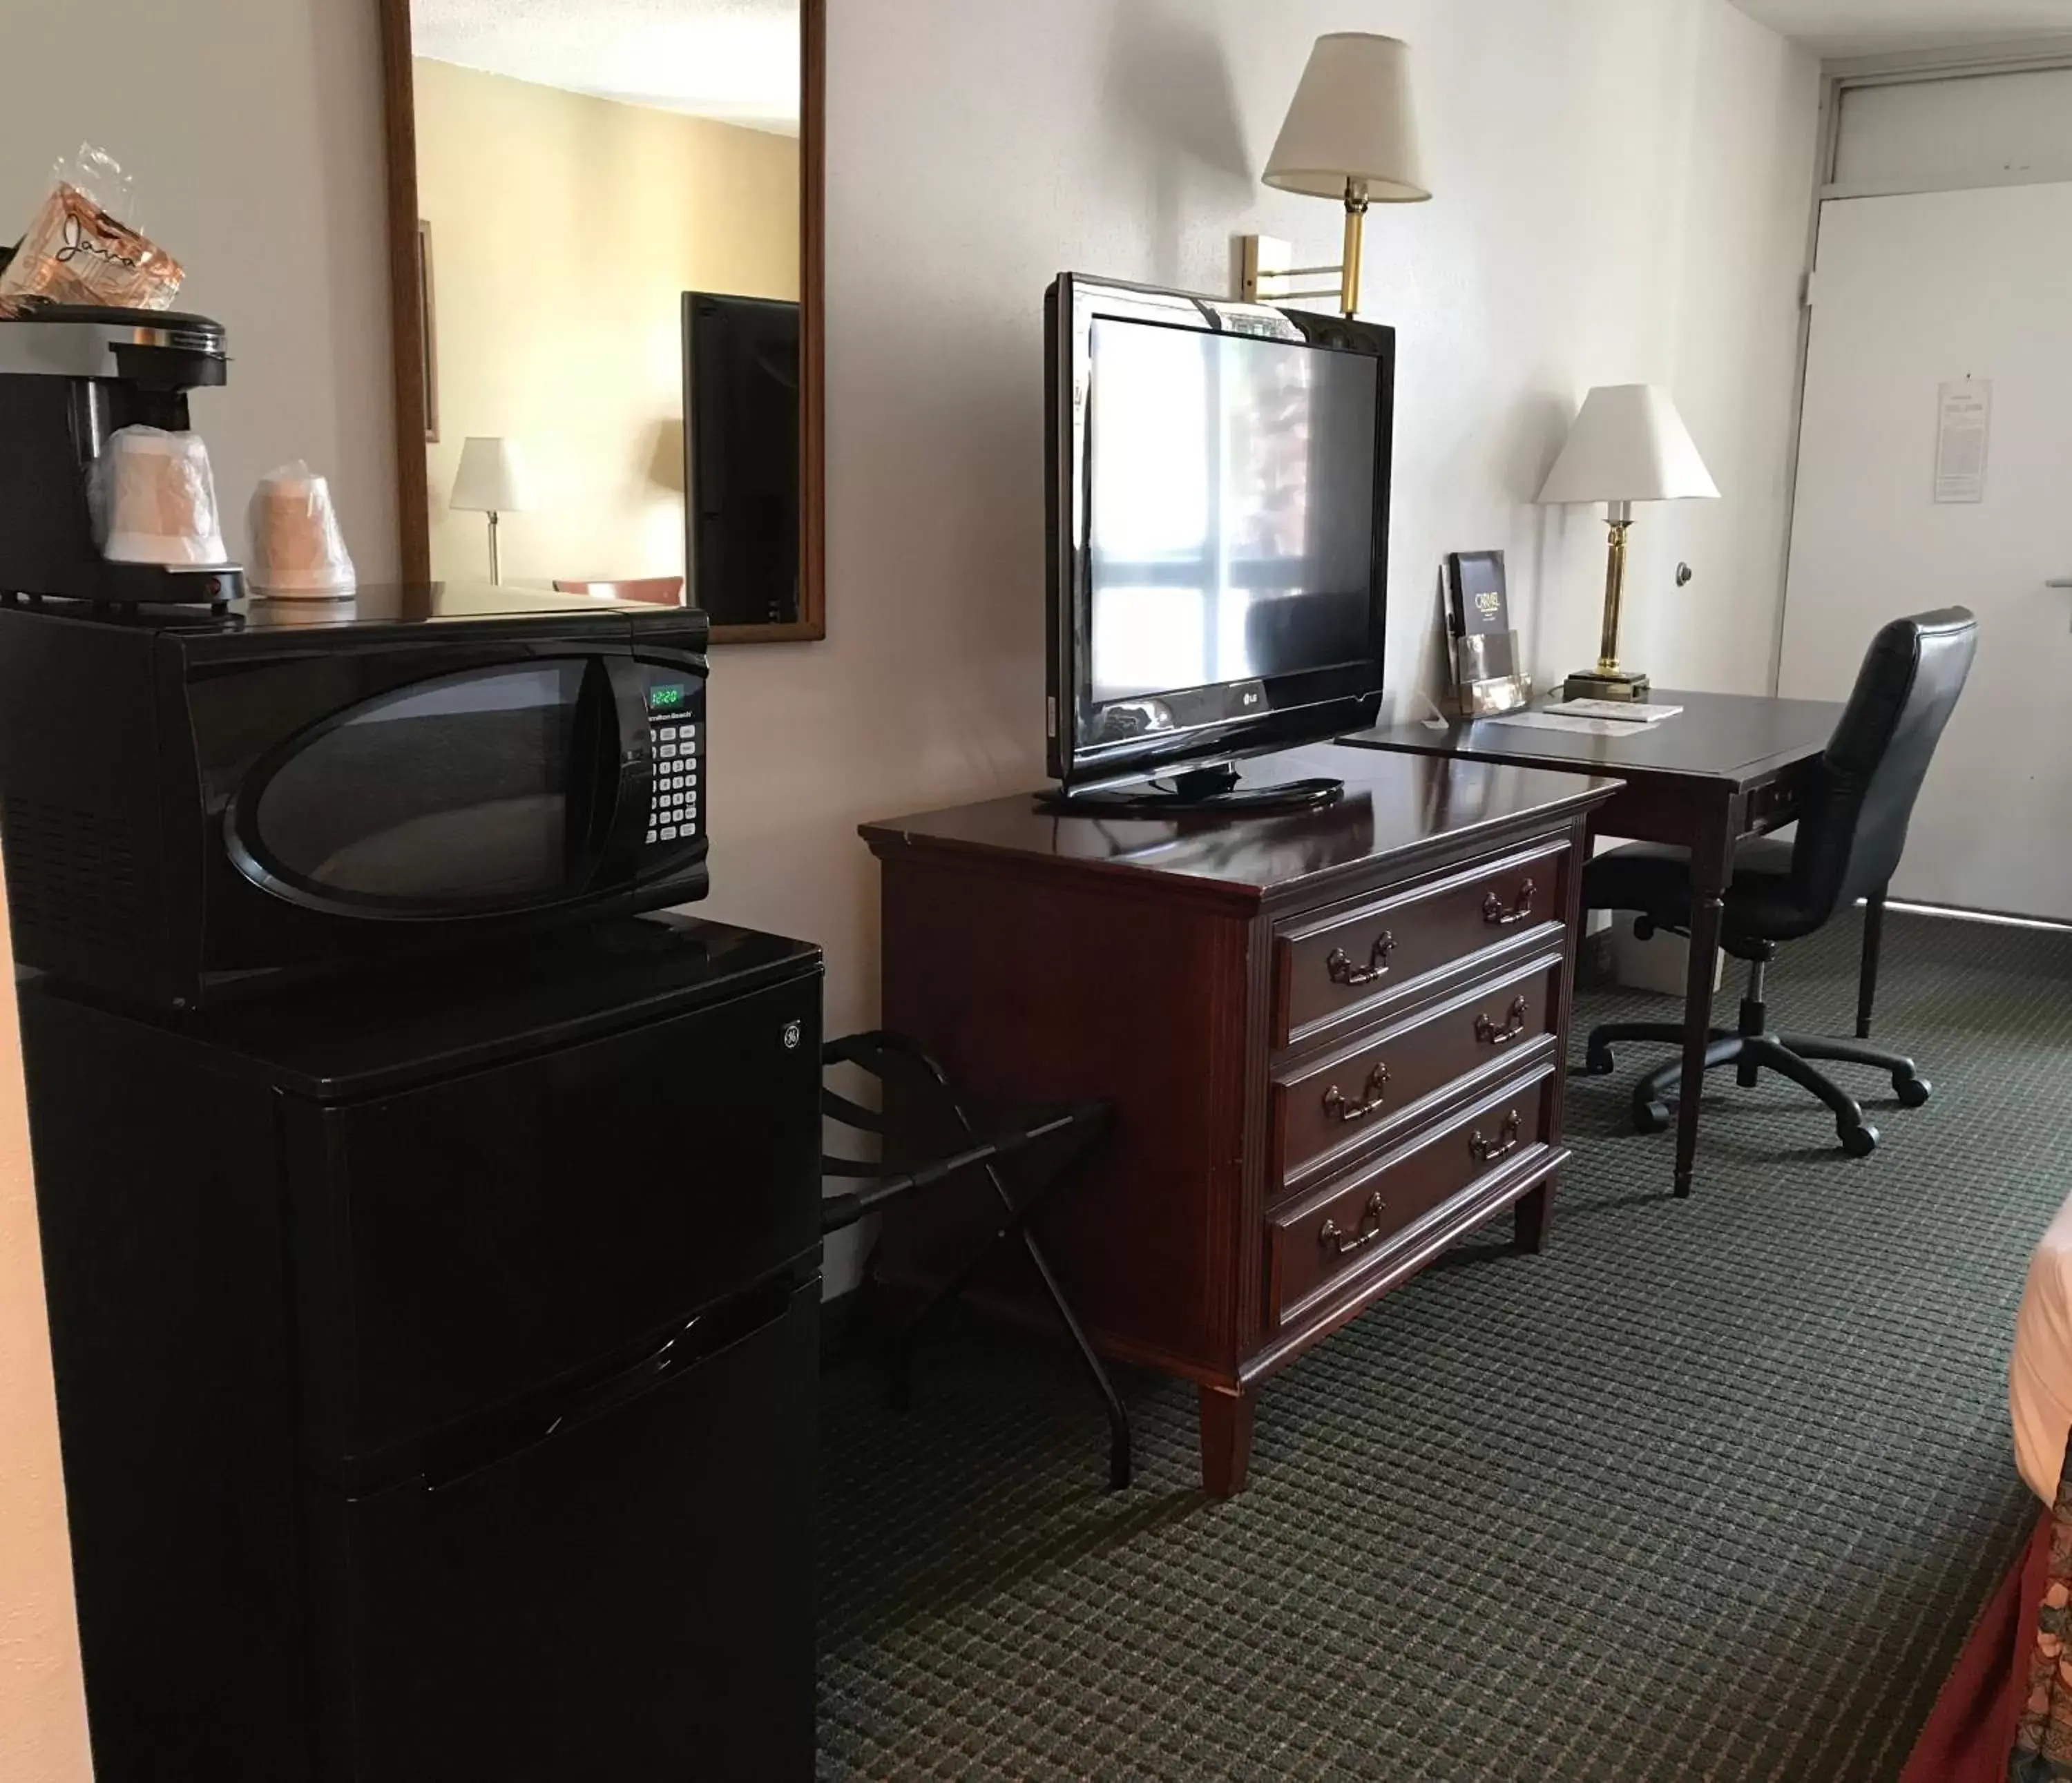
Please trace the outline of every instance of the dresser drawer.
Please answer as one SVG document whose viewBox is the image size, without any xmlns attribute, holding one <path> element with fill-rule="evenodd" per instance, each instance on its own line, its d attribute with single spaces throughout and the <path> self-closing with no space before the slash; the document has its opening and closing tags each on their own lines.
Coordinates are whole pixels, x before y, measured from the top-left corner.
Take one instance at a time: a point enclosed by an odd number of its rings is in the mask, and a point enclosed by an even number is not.
<svg viewBox="0 0 2072 1783">
<path fill-rule="evenodd" d="M 1274 1169 L 1282 1186 L 1328 1170 L 1381 1139 L 1423 1102 L 1474 1073 L 1496 1070 L 1522 1056 L 1543 1051 L 1559 1017 L 1563 965 L 1543 960 L 1480 985 L 1317 1062 L 1293 1066 L 1276 1078 L 1272 1092 Z M 1277 1198 L 1270 1182 L 1268 1200 Z"/>
<path fill-rule="evenodd" d="M 1268 1220 L 1266 1228 L 1266 1313 L 1275 1328 L 1298 1319 L 1314 1306 L 1355 1286 L 1361 1275 L 1381 1265 L 1442 1216 L 1448 1204 L 1499 1175 L 1520 1172 L 1546 1144 L 1545 1122 L 1554 1066 L 1550 1060 L 1531 1077 L 1511 1084 L 1395 1148 L 1368 1166 Z"/>
<path fill-rule="evenodd" d="M 1489 948 L 1560 936 L 1570 861 L 1564 841 L 1527 853 L 1507 856 L 1355 908 L 1290 923 L 1276 939 L 1275 1045 L 1286 1046 L 1353 1017 L 1433 972 Z"/>
</svg>

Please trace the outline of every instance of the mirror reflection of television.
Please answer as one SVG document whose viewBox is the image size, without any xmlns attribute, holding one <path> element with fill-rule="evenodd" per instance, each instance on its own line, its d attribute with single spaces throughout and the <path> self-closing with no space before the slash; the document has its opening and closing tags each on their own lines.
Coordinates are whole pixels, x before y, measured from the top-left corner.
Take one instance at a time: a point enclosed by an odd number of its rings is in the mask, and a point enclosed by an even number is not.
<svg viewBox="0 0 2072 1783">
<path fill-rule="evenodd" d="M 1261 306 L 1228 303 L 1063 274 L 1046 298 L 1050 531 L 1049 771 L 1067 794 L 1186 770 L 1182 788 L 1213 791 L 1205 766 L 1371 725 L 1379 708 L 1385 623 L 1395 331 L 1385 327 Z"/>
<path fill-rule="evenodd" d="M 708 612 L 714 625 L 787 623 L 800 618 L 800 309 L 796 302 L 691 291 L 684 296 L 687 563 L 691 602 Z"/>
</svg>

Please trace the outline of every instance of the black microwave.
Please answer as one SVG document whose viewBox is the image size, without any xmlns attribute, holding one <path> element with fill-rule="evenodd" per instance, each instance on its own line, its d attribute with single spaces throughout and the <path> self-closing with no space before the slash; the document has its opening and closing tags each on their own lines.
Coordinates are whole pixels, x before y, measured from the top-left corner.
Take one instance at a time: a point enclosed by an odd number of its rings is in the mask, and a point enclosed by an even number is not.
<svg viewBox="0 0 2072 1783">
<path fill-rule="evenodd" d="M 263 602 L 224 612 L 100 609 L 59 601 L 0 605 L 0 827 L 16 958 L 20 965 L 154 1007 L 197 1008 L 248 989 L 390 964 L 561 924 L 684 903 L 707 891 L 707 619 L 702 611 L 520 590 L 428 585 L 362 590 L 349 602 Z"/>
</svg>

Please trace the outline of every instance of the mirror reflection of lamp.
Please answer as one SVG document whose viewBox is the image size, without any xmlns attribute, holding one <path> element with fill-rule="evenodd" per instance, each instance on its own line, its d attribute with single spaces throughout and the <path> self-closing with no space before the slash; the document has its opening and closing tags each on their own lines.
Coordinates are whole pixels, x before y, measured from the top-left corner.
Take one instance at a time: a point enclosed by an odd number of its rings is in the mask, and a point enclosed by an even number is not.
<svg viewBox="0 0 2072 1783">
<path fill-rule="evenodd" d="M 487 513 L 491 583 L 500 584 L 499 525 L 502 513 L 527 511 L 536 506 L 525 463 L 515 441 L 499 437 L 469 436 L 465 441 L 449 502 L 452 510 Z"/>
</svg>

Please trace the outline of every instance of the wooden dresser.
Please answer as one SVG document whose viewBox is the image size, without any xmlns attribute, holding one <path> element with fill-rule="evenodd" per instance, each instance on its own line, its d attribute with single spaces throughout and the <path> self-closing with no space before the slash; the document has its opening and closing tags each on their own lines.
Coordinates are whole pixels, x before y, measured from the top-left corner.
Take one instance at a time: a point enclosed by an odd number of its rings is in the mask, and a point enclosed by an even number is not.
<svg viewBox="0 0 2072 1783">
<path fill-rule="evenodd" d="M 1045 1226 L 1079 1308 L 1104 1354 L 1198 1384 L 1204 1488 L 1221 1497 L 1243 1487 L 1259 1383 L 1513 1202 L 1522 1246 L 1540 1247 L 1562 1146 L 1562 1083 L 1588 820 L 1618 784 L 1572 774 L 1321 746 L 1256 758 L 1248 780 L 1342 777 L 1346 797 L 1329 810 L 1276 816 L 1157 820 L 1044 815 L 1023 795 L 864 828 L 882 871 L 883 1021 L 926 1041 L 979 1095 L 1021 1099 L 1107 1095 L 1118 1104 L 1117 1128 Z M 950 1189 L 887 1224 L 872 1267 L 891 1290 L 939 1284 L 975 1249 L 987 1203 Z M 1010 1315 L 1031 1306 L 1005 1277 L 985 1297 Z"/>
</svg>

